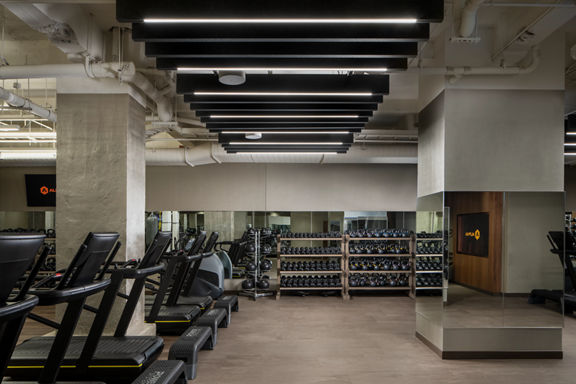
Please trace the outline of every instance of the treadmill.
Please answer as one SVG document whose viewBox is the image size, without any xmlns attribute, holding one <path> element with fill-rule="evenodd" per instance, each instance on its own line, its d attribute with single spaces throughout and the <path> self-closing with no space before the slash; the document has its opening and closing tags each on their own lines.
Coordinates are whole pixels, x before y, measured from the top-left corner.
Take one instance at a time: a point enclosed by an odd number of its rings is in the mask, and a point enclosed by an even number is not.
<svg viewBox="0 0 576 384">
<path fill-rule="evenodd" d="M 552 247 L 551 252 L 559 257 L 564 269 L 564 290 L 555 290 L 535 289 L 531 291 L 529 302 L 533 304 L 543 304 L 548 300 L 563 304 L 565 313 L 572 313 L 576 308 L 576 273 L 572 261 L 572 257 L 576 257 L 576 243 L 574 237 L 571 232 L 552 231 L 548 233 L 547 238 Z"/>
<path fill-rule="evenodd" d="M 49 253 L 49 247 L 45 247 L 32 269 L 23 287 L 20 287 L 20 293 L 15 297 L 9 297 L 10 293 L 16 286 L 18 282 L 26 271 L 26 266 L 31 264 L 36 254 L 43 244 L 45 235 L 35 235 L 4 236 L 0 235 L 0 267 L 3 272 L 3 278 L 0 284 L 0 346 L 0 383 L 4 376 L 6 367 L 13 352 L 27 316 L 39 301 L 38 297 L 26 294 L 30 282 L 33 282 Z M 186 384 L 186 378 L 183 361 L 156 361 L 133 382 L 133 384 Z M 61 296 L 67 295 L 62 291 L 57 294 Z M 52 377 L 49 382 L 54 382 L 57 377 Z"/>
<path fill-rule="evenodd" d="M 2 278 L 0 282 L 0 347 L 0 383 L 3 376 L 12 352 L 16 345 L 26 318 L 30 312 L 39 302 L 38 296 L 26 295 L 24 287 L 20 290 L 20 294 L 15 297 L 9 296 L 27 271 L 28 266 L 32 264 L 37 253 L 44 243 L 45 235 L 6 235 L 0 234 L 0 268 L 2 272 Z M 46 247 L 36 265 L 42 265 L 48 253 Z M 33 281 L 32 272 L 26 282 Z"/>
<path fill-rule="evenodd" d="M 148 266 L 154 253 L 149 252 L 137 268 L 109 268 L 110 279 L 105 279 L 100 267 L 106 261 L 105 265 L 109 266 L 120 246 L 118 233 L 90 233 L 80 248 L 55 290 L 44 291 L 37 289 L 30 292 L 40 297 L 40 305 L 52 305 L 62 302 L 70 302 L 61 324 L 31 313 L 29 317 L 58 330 L 56 337 L 48 336 L 31 338 L 16 347 L 6 371 L 7 376 L 20 380 L 38 380 L 42 382 L 53 382 L 56 377 L 60 380 L 70 380 L 103 381 L 109 383 L 130 382 L 140 375 L 161 353 L 164 345 L 163 340 L 155 336 L 126 336 L 125 334 L 143 289 L 146 276 L 162 271 L 163 265 Z M 120 288 L 125 279 L 133 279 L 134 283 L 129 295 L 114 336 L 101 336 Z M 95 313 L 95 317 L 87 336 L 72 336 L 83 309 Z M 106 290 L 98 308 L 85 304 L 86 297 L 91 294 L 91 290 Z M 74 300 L 63 301 L 57 293 L 70 291 Z"/>
<path fill-rule="evenodd" d="M 186 253 L 178 252 L 174 252 L 163 257 L 167 263 L 166 268 L 162 276 L 154 298 L 150 301 L 147 300 L 147 308 L 149 308 L 149 312 L 145 320 L 150 323 L 156 323 L 158 334 L 180 334 L 188 328 L 190 324 L 204 312 L 208 308 L 211 303 L 211 299 L 194 300 L 192 304 L 181 304 L 177 302 L 183 285 L 184 280 L 195 261 L 202 259 L 202 254 L 199 254 L 206 237 L 205 232 L 201 232 L 186 248 Z"/>
</svg>

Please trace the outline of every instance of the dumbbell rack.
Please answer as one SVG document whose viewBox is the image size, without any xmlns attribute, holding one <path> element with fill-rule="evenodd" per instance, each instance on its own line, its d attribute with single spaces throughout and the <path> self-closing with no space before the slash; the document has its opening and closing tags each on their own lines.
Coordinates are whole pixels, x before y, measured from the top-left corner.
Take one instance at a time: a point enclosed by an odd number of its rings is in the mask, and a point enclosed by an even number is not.
<svg viewBox="0 0 576 384">
<path fill-rule="evenodd" d="M 282 291 L 340 291 L 343 299 L 347 299 L 347 292 L 345 288 L 345 283 L 346 279 L 344 266 L 345 262 L 345 237 L 323 238 L 314 237 L 304 238 L 289 238 L 279 235 L 277 239 L 277 254 L 278 288 L 275 299 L 279 299 Z M 282 254 L 281 250 L 282 246 L 282 241 L 340 241 L 342 254 Z M 282 260 L 289 259 L 305 259 L 308 258 L 341 258 L 340 267 L 342 268 L 338 271 L 282 271 L 281 266 Z M 341 276 L 341 283 L 340 287 L 281 287 L 280 283 L 282 276 L 289 275 L 339 275 Z"/>
<path fill-rule="evenodd" d="M 426 287 L 417 287 L 416 284 L 417 275 L 428 274 L 443 274 L 443 269 L 431 270 L 416 270 L 416 263 L 417 259 L 427 257 L 439 257 L 442 263 L 443 253 L 429 254 L 421 253 L 417 253 L 418 246 L 418 242 L 443 242 L 443 237 L 431 237 L 427 238 L 419 237 L 421 238 L 416 237 L 414 243 L 415 244 L 414 249 L 415 258 L 414 267 L 414 281 L 412 295 L 416 296 L 418 292 L 427 291 L 438 291 L 439 294 L 443 288 L 442 286 Z"/>
<path fill-rule="evenodd" d="M 254 262 L 256 269 L 252 272 L 254 281 L 254 287 L 250 289 L 245 289 L 240 292 L 239 295 L 246 296 L 256 301 L 258 298 L 262 297 L 273 296 L 274 292 L 267 290 L 262 290 L 258 288 L 258 280 L 262 275 L 260 259 L 261 253 L 261 230 L 255 230 L 253 236 L 255 251 L 253 252 Z"/>
<path fill-rule="evenodd" d="M 414 245 L 413 236 L 409 237 L 378 237 L 355 238 L 345 235 L 345 272 L 347 277 L 345 280 L 345 288 L 349 295 L 349 291 L 406 291 L 411 294 L 414 283 L 414 278 L 413 274 L 414 264 L 412 260 Z M 354 274 L 386 274 L 409 275 L 409 281 L 408 286 L 396 287 L 349 287 L 349 277 Z M 353 258 L 409 258 L 411 265 L 410 270 L 389 270 L 367 271 L 361 270 L 351 271 L 349 267 L 350 259 Z M 408 242 L 409 252 L 404 254 L 350 254 L 350 245 L 352 241 L 367 241 L 380 242 L 389 241 Z"/>
</svg>

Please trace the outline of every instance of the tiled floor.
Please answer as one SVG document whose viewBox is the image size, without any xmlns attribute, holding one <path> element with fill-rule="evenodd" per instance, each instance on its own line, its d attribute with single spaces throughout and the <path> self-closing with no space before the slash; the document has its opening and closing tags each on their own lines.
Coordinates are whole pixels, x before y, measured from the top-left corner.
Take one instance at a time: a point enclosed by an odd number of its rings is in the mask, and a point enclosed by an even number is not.
<svg viewBox="0 0 576 384">
<path fill-rule="evenodd" d="M 565 358 L 561 360 L 507 360 L 443 361 L 414 337 L 414 301 L 404 296 L 387 297 L 356 297 L 347 302 L 335 297 L 283 297 L 279 300 L 263 299 L 256 302 L 241 298 L 240 312 L 234 313 L 230 328 L 220 330 L 219 341 L 214 351 L 201 351 L 197 383 L 224 384 L 230 383 L 271 384 L 338 384 L 342 383 L 375 384 L 450 384 L 454 383 L 495 384 L 576 383 L 576 319 L 566 316 L 564 343 Z M 166 352 L 173 338 L 167 338 Z"/>
</svg>

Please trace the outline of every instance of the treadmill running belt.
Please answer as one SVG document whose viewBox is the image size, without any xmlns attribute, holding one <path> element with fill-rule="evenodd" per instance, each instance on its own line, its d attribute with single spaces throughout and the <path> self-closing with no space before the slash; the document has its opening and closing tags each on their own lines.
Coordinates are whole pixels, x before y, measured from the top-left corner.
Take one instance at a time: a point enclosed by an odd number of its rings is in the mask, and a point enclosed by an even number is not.
<svg viewBox="0 0 576 384">
<path fill-rule="evenodd" d="M 198 306 L 175 306 L 173 307 L 161 307 L 155 322 L 157 323 L 168 322 L 190 322 L 200 315 L 202 311 Z"/>
<path fill-rule="evenodd" d="M 113 372 L 115 378 L 122 379 L 131 378 L 136 376 L 150 365 L 161 352 L 164 346 L 163 339 L 155 336 L 147 337 L 124 337 L 118 338 L 103 336 L 100 341 L 85 377 L 79 376 L 78 372 L 70 368 L 75 368 L 76 361 L 79 357 L 87 337 L 73 337 L 65 357 L 59 377 L 72 377 L 80 379 L 88 378 L 93 379 L 101 379 L 103 375 L 109 375 Z M 6 375 L 15 378 L 32 379 L 39 375 L 54 341 L 54 337 L 37 337 L 25 341 L 15 349 L 7 369 Z"/>
<path fill-rule="evenodd" d="M 177 305 L 193 305 L 201 307 L 203 309 L 207 309 L 211 305 L 213 301 L 212 297 L 208 296 L 189 296 L 191 297 L 184 296 L 180 296 L 178 299 Z M 145 301 L 146 306 L 152 306 L 154 302 L 155 297 L 146 296 L 146 303 Z M 164 299 L 164 304 L 166 301 Z"/>
</svg>

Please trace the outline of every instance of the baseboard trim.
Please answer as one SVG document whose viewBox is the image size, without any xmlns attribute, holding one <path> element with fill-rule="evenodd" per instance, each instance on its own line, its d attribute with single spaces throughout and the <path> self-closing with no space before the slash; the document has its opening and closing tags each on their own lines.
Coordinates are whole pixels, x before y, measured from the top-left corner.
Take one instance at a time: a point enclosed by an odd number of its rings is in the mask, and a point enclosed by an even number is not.
<svg viewBox="0 0 576 384">
<path fill-rule="evenodd" d="M 442 359 L 449 360 L 478 359 L 563 359 L 563 351 L 442 351 Z"/>
<path fill-rule="evenodd" d="M 442 351 L 425 337 L 418 332 L 414 335 L 437 355 L 444 360 L 491 359 L 563 359 L 563 351 Z"/>
</svg>

